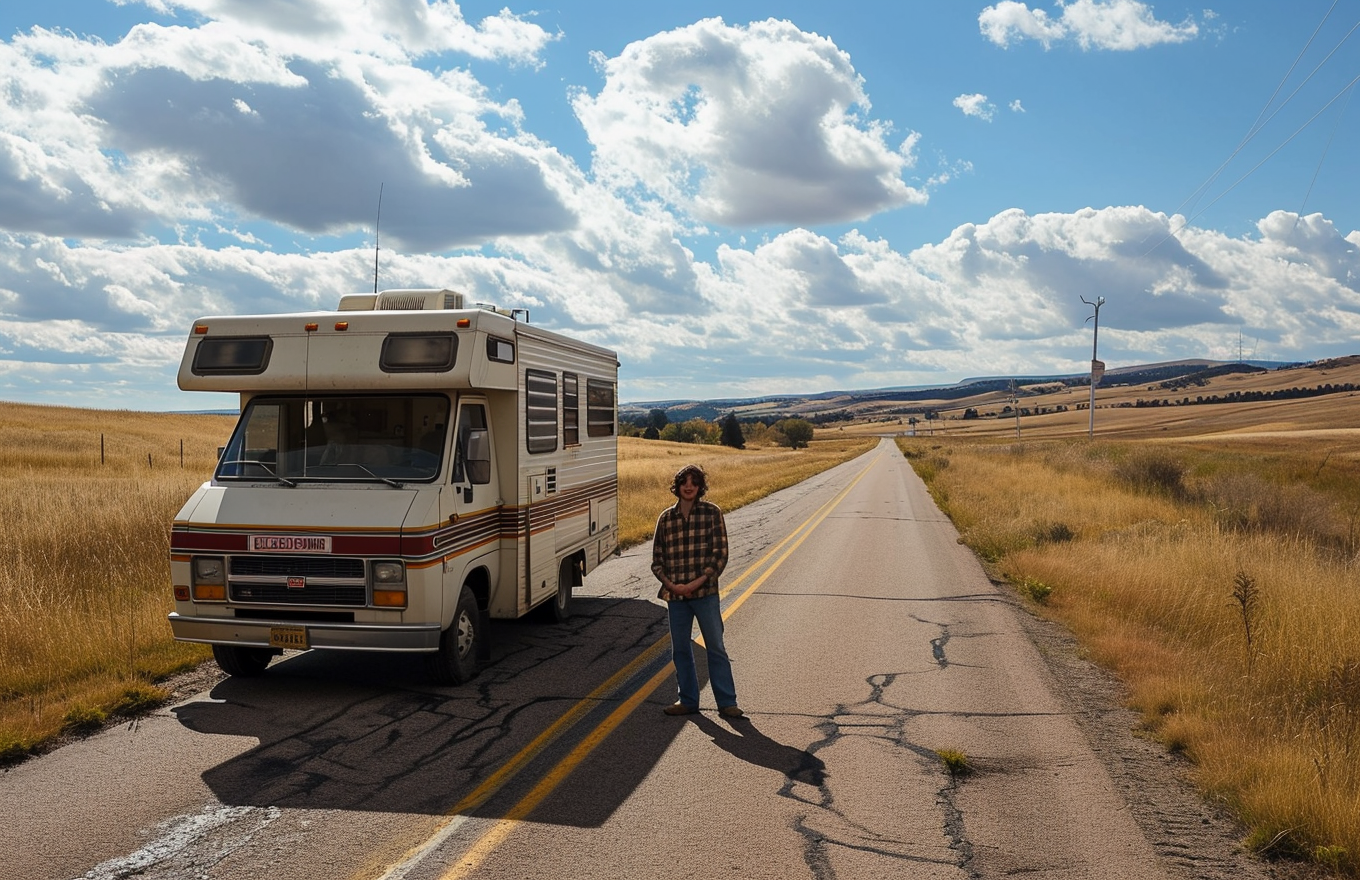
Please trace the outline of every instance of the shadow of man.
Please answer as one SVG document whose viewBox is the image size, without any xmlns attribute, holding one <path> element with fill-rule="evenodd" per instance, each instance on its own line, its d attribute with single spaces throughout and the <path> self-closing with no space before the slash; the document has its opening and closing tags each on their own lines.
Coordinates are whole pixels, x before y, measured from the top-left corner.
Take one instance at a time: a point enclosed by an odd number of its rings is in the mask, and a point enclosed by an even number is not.
<svg viewBox="0 0 1360 880">
<path fill-rule="evenodd" d="M 808 751 L 781 744 L 759 731 L 748 715 L 731 728 L 725 727 L 702 715 L 693 715 L 688 719 L 701 729 L 717 746 L 740 760 L 780 772 L 790 780 L 818 787 L 822 786 L 827 776 L 824 762 Z"/>
</svg>

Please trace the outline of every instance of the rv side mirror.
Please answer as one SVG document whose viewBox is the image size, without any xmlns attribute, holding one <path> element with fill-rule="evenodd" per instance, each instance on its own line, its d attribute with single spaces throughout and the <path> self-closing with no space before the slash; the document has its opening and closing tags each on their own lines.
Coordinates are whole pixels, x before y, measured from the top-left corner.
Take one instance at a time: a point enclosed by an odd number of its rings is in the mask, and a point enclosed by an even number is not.
<svg viewBox="0 0 1360 880">
<path fill-rule="evenodd" d="M 466 471 L 469 482 L 473 484 L 486 484 L 490 482 L 491 474 L 491 454 L 488 431 L 484 429 L 476 429 L 469 432 L 467 440 L 466 461 Z"/>
</svg>

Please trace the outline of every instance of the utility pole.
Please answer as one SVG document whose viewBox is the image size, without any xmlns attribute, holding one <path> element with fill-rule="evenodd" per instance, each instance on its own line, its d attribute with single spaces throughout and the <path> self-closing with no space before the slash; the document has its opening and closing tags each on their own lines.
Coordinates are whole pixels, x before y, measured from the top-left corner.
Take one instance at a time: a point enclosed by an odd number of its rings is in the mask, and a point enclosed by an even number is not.
<svg viewBox="0 0 1360 880">
<path fill-rule="evenodd" d="M 1105 297 L 1099 297 L 1093 302 L 1081 297 L 1082 302 L 1095 308 L 1093 317 L 1086 320 L 1093 320 L 1093 342 L 1090 383 L 1089 426 L 1089 436 L 1093 438 L 1094 432 L 1095 391 L 1098 383 L 1104 372 L 1105 364 L 1097 359 L 1097 351 L 1099 316 L 1099 310 L 1106 302 Z"/>
<path fill-rule="evenodd" d="M 1018 442 L 1021 438 L 1021 433 L 1020 414 L 1018 402 L 1018 388 L 1016 380 L 1012 379 L 1010 383 L 1011 397 L 1011 402 L 1014 412 L 1015 419 L 1016 437 Z"/>
</svg>

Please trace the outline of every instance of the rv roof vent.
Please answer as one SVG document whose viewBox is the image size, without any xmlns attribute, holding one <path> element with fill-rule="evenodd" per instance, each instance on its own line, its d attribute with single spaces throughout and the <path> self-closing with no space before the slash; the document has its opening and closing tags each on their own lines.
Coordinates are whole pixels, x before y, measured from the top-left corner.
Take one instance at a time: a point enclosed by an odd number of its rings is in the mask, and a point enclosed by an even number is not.
<svg viewBox="0 0 1360 880">
<path fill-rule="evenodd" d="M 371 310 L 375 307 L 376 295 L 371 293 L 361 293 L 357 294 L 348 294 L 342 295 L 338 308 L 339 311 L 356 310 Z"/>
<path fill-rule="evenodd" d="M 395 289 L 383 291 L 377 295 L 375 309 L 380 310 L 420 310 L 443 309 L 461 309 L 465 307 L 463 294 L 447 289 Z"/>
</svg>

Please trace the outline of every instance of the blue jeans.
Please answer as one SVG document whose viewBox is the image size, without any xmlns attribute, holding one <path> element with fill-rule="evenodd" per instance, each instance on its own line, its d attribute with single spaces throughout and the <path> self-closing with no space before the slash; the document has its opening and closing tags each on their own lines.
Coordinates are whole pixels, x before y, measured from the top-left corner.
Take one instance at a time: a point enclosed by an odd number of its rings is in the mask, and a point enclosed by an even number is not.
<svg viewBox="0 0 1360 880">
<path fill-rule="evenodd" d="M 696 599 L 667 601 L 667 605 L 679 703 L 696 708 L 699 704 L 699 685 L 692 647 L 693 622 L 697 619 L 706 649 L 709 680 L 719 708 L 737 705 L 731 662 L 723 642 L 724 629 L 719 595 L 715 594 Z"/>
</svg>

